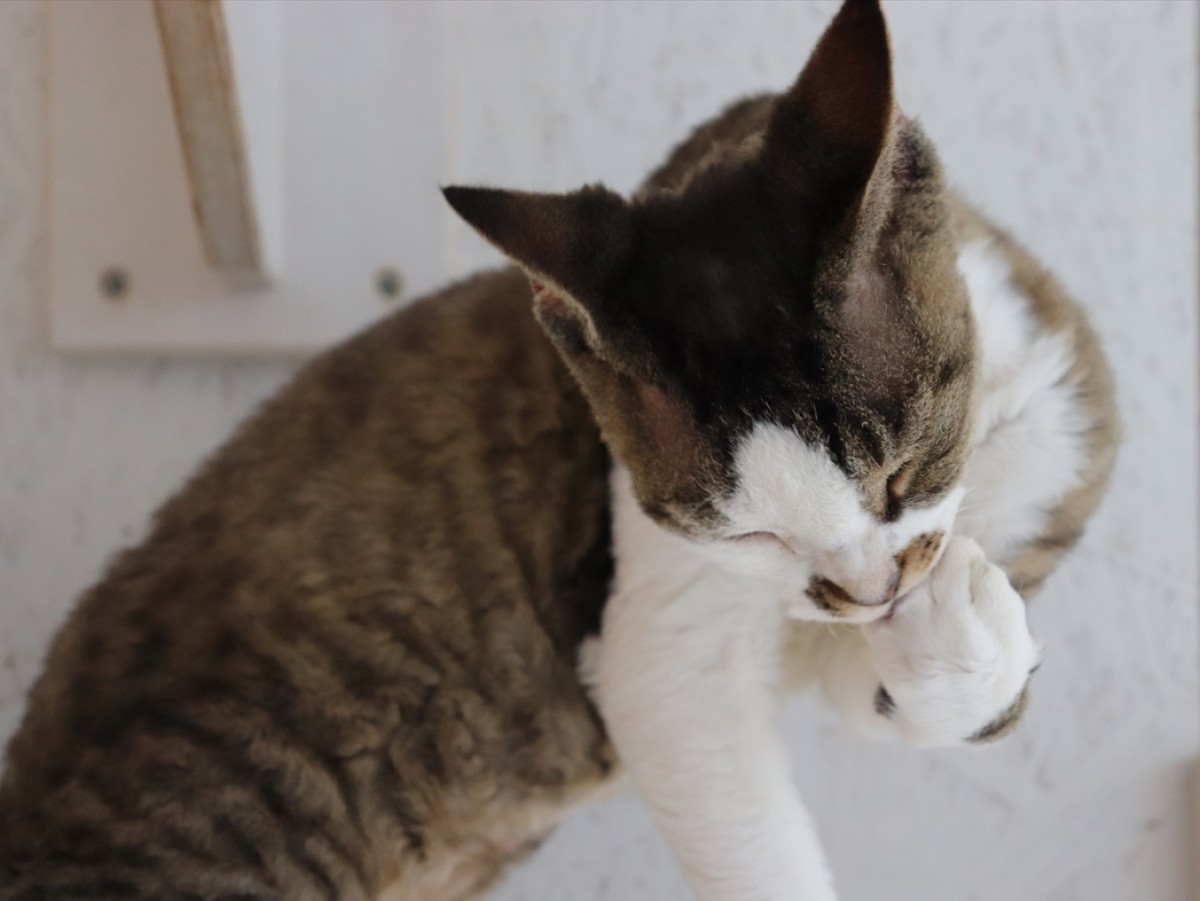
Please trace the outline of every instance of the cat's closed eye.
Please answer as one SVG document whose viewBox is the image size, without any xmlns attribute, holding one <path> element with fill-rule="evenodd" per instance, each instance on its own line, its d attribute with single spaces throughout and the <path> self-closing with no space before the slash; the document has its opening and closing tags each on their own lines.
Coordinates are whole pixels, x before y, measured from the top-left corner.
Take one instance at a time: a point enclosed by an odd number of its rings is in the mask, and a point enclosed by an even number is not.
<svg viewBox="0 0 1200 901">
<path fill-rule="evenodd" d="M 890 475 L 887 480 L 884 493 L 876 512 L 879 518 L 886 522 L 892 522 L 899 518 L 903 510 L 904 502 L 911 484 L 915 466 L 910 463 L 902 466 Z"/>
<path fill-rule="evenodd" d="M 773 546 L 791 552 L 791 547 L 785 540 L 775 533 L 768 531 L 755 531 L 731 536 L 728 540 L 742 544 L 752 544 L 762 546 Z"/>
</svg>

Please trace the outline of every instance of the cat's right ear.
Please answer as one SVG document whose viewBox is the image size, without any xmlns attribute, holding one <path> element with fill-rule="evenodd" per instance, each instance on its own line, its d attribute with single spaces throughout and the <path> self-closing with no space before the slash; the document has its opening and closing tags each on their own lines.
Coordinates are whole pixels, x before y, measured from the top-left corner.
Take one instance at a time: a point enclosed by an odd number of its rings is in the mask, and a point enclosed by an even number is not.
<svg viewBox="0 0 1200 901">
<path fill-rule="evenodd" d="M 861 196 L 884 149 L 894 114 L 891 56 L 886 25 L 878 0 L 846 0 L 818 43 L 797 81 L 776 103 L 762 150 L 769 166 L 788 189 L 815 203 L 851 202 Z"/>
<path fill-rule="evenodd" d="M 535 315 L 549 335 L 565 353 L 580 353 L 596 343 L 596 316 L 613 281 L 621 274 L 631 253 L 633 238 L 632 210 L 626 200 L 603 187 L 589 187 L 567 194 L 532 193 L 488 188 L 451 186 L 442 189 L 447 202 L 466 222 L 526 272 L 532 285 Z"/>
</svg>

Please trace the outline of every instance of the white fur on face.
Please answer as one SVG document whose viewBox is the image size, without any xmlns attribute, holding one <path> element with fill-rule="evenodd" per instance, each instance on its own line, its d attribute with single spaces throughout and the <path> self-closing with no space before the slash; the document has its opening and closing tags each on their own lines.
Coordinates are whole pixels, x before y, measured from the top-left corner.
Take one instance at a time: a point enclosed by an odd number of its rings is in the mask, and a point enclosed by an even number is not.
<svg viewBox="0 0 1200 901">
<path fill-rule="evenodd" d="M 868 622 L 885 614 L 887 605 L 880 603 L 899 572 L 895 556 L 920 534 L 950 531 L 963 491 L 956 489 L 933 507 L 907 509 L 895 523 L 881 523 L 865 507 L 854 482 L 832 462 L 826 449 L 808 444 L 792 430 L 771 423 L 758 423 L 736 449 L 734 465 L 738 490 L 720 509 L 731 524 L 730 539 L 697 545 L 697 551 L 720 566 L 792 589 L 791 615 L 800 619 L 834 620 L 803 593 L 811 578 L 827 578 L 863 605 L 860 611 L 835 619 L 842 622 Z"/>
</svg>

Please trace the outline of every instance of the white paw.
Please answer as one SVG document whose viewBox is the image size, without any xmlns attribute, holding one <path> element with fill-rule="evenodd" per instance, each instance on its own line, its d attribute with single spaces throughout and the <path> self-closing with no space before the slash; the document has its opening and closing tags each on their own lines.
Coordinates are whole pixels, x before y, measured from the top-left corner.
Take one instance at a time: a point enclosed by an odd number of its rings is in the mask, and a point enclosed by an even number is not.
<svg viewBox="0 0 1200 901">
<path fill-rule="evenodd" d="M 1006 734 L 1023 713 L 1027 678 L 1040 661 L 1041 649 L 1027 626 L 1025 603 L 999 568 L 989 563 L 976 542 L 955 535 L 949 539 L 941 560 L 923 583 L 899 601 L 892 617 L 863 627 L 881 685 L 876 696 L 876 714 L 894 719 L 906 739 L 914 745 L 938 745 L 985 741 Z"/>
</svg>

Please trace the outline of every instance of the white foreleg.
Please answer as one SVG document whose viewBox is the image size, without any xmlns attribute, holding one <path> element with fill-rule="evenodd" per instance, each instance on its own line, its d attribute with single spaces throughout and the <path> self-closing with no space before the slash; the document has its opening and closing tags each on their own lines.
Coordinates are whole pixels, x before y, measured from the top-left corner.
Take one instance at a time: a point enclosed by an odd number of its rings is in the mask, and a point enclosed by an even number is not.
<svg viewBox="0 0 1200 901">
<path fill-rule="evenodd" d="M 597 698 L 609 732 L 631 778 L 681 864 L 692 889 L 702 901 L 833 901 L 835 896 L 818 839 L 790 777 L 788 762 L 776 725 L 776 698 L 781 648 L 787 634 L 786 603 L 745 578 L 728 575 L 697 562 L 685 542 L 660 530 L 634 510 L 618 511 L 619 564 L 616 589 L 607 606 L 595 671 Z M 654 561 L 639 569 L 637 561 Z"/>
</svg>

